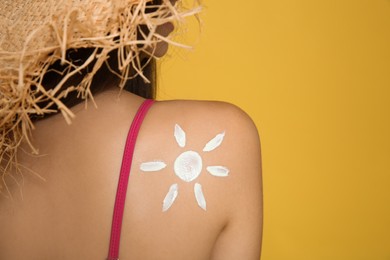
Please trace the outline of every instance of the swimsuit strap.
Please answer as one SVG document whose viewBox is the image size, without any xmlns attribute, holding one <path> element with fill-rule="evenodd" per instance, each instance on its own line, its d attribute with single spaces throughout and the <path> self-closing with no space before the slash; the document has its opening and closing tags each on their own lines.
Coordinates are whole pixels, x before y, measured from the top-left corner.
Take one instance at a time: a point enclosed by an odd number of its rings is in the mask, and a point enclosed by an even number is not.
<svg viewBox="0 0 390 260">
<path fill-rule="evenodd" d="M 127 138 L 124 151 L 118 184 L 112 222 L 111 234 L 109 250 L 108 256 L 107 260 L 119 260 L 119 250 L 121 230 L 124 209 L 127 189 L 130 172 L 134 150 L 135 145 L 139 130 L 145 116 L 148 110 L 154 102 L 154 100 L 146 99 L 141 105 L 138 110 L 131 125 Z"/>
</svg>

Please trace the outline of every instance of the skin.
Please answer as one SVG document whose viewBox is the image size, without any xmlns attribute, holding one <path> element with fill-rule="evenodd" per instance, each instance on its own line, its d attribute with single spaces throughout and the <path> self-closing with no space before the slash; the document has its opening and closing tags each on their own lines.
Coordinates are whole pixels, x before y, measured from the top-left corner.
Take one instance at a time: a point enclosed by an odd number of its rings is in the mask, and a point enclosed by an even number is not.
<svg viewBox="0 0 390 260">
<path fill-rule="evenodd" d="M 165 101 L 154 104 L 144 121 L 138 138 L 130 177 L 123 224 L 120 255 L 121 259 L 159 259 L 234 260 L 239 259 L 258 260 L 260 256 L 262 221 L 261 158 L 258 134 L 250 118 L 238 108 L 229 104 L 218 102 L 184 101 Z M 34 142 L 43 156 L 36 157 L 20 152 L 20 162 L 45 178 L 45 182 L 39 181 L 26 172 L 24 176 L 23 199 L 17 194 L 19 187 L 10 185 L 14 200 L 2 200 L 0 204 L 0 229 L 2 233 L 0 240 L 0 259 L 104 259 L 108 251 L 113 206 L 125 139 L 129 126 L 142 99 L 129 93 L 123 93 L 118 101 L 115 90 L 101 93 L 96 98 L 98 109 L 90 107 L 86 111 L 82 104 L 71 109 L 78 115 L 72 125 L 68 127 L 60 115 L 39 122 L 34 133 Z M 184 149 L 178 146 L 173 136 L 174 123 L 179 123 L 186 131 L 188 148 L 199 152 L 205 165 L 226 165 L 230 170 L 230 176 L 223 178 L 211 176 L 204 169 L 196 181 L 202 184 L 207 203 L 207 212 L 197 207 L 193 192 L 194 182 L 184 183 L 173 173 L 173 162 Z M 162 200 L 172 183 L 179 183 L 179 195 L 173 206 L 166 212 L 162 213 Z M 168 165 L 165 169 L 155 173 L 146 173 L 139 170 L 139 165 L 152 158 L 164 160 Z M 223 130 L 227 133 L 223 143 L 218 149 L 206 154 L 201 149 L 210 139 Z"/>
<path fill-rule="evenodd" d="M 148 49 L 149 52 L 154 54 L 156 58 L 157 57 L 161 57 L 165 55 L 168 49 L 169 45 L 168 43 L 164 42 L 159 42 L 154 50 L 153 49 L 152 47 Z M 174 30 L 174 26 L 172 23 L 168 22 L 169 23 L 166 23 L 157 27 L 156 32 L 162 36 L 166 37 Z"/>
<path fill-rule="evenodd" d="M 153 53 L 154 56 L 159 58 L 165 55 L 168 49 L 169 45 L 168 43 L 161 41 L 154 47 L 154 46 L 147 49 L 147 50 L 149 53 Z M 156 32 L 160 35 L 164 37 L 168 37 L 170 33 L 172 33 L 174 31 L 174 27 L 173 23 L 169 22 L 166 23 L 161 25 L 156 28 Z M 170 0 L 170 2 L 173 6 L 176 4 L 177 0 Z"/>
</svg>

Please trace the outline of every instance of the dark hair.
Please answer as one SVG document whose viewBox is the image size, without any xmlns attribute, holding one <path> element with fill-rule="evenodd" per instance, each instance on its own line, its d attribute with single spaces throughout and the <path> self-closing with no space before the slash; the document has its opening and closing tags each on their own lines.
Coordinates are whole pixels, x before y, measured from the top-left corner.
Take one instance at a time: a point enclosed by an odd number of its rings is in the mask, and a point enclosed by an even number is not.
<svg viewBox="0 0 390 260">
<path fill-rule="evenodd" d="M 150 81 L 147 82 L 133 70 L 130 73 L 130 78 L 125 82 L 124 89 L 127 91 L 148 99 L 154 99 L 156 95 L 156 60 L 145 55 L 145 58 L 141 60 L 141 64 L 143 75 Z M 120 85 L 120 78 L 115 74 L 121 74 L 118 68 L 118 49 L 109 53 L 109 58 L 94 75 L 90 88 L 93 95 L 103 90 L 105 86 Z M 53 89 L 63 79 L 63 75 L 71 68 L 67 65 L 62 65 L 61 61 L 57 61 L 49 67 L 42 80 L 42 85 L 46 90 Z M 66 52 L 66 59 L 76 66 L 81 66 L 91 55 L 96 50 L 92 48 L 82 48 L 78 49 L 71 49 Z M 62 88 L 66 89 L 70 86 L 77 86 L 92 69 L 95 63 L 93 62 L 84 69 L 75 75 L 69 78 Z M 83 101 L 82 100 L 76 90 L 70 93 L 65 97 L 60 100 L 66 107 L 71 107 Z M 145 24 L 138 27 L 138 38 L 141 39 L 149 34 L 148 29 Z M 149 7 L 147 13 L 152 12 L 156 10 L 156 6 L 160 5 L 162 0 L 154 0 L 148 3 Z M 38 104 L 41 107 L 46 107 L 50 101 L 43 101 Z M 49 108 L 57 109 L 55 105 Z"/>
<path fill-rule="evenodd" d="M 154 99 L 156 95 L 156 60 L 146 57 L 140 61 L 143 68 L 143 75 L 149 80 L 149 84 L 141 77 L 134 72 L 130 72 L 130 78 L 125 82 L 124 89 L 139 96 L 149 99 Z M 90 87 L 92 94 L 96 94 L 104 90 L 105 87 L 117 85 L 119 86 L 120 82 L 118 64 L 117 51 L 112 51 L 109 55 L 108 59 L 94 75 Z M 53 89 L 63 78 L 64 73 L 70 68 L 66 65 L 62 65 L 60 60 L 51 65 L 42 80 L 42 84 L 46 90 Z M 77 66 L 81 65 L 94 51 L 92 48 L 82 48 L 78 49 L 71 49 L 66 52 L 67 59 Z M 67 80 L 63 87 L 63 89 L 80 84 L 83 79 L 92 69 L 94 65 L 94 61 L 91 64 L 81 71 Z M 71 107 L 83 101 L 79 96 L 76 90 L 69 93 L 66 97 L 61 98 L 61 102 L 68 107 Z M 43 101 L 38 104 L 41 107 L 46 107 L 49 101 Z M 56 109 L 55 105 L 49 108 Z M 40 117 L 34 117 L 31 119 L 37 119 Z"/>
</svg>

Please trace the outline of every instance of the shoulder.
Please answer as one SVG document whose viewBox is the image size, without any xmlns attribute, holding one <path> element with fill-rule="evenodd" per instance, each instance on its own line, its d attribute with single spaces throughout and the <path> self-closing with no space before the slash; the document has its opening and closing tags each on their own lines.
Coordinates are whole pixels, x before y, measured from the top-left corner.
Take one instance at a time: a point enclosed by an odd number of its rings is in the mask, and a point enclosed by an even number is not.
<svg viewBox="0 0 390 260">
<path fill-rule="evenodd" d="M 260 253 L 262 225 L 262 187 L 260 138 L 256 126 L 250 117 L 240 108 L 230 103 L 209 101 L 165 101 L 156 103 L 146 124 L 150 126 L 147 131 L 158 133 L 150 136 L 158 137 L 152 141 L 158 144 L 159 150 L 163 150 L 159 156 L 172 158 L 167 163 L 176 163 L 178 159 L 177 154 L 190 150 L 199 154 L 203 164 L 202 172 L 194 182 L 201 183 L 209 216 L 215 216 L 225 223 L 212 252 L 213 259 L 237 259 L 245 257 L 247 259 L 258 259 Z M 174 139 L 178 127 L 184 132 L 186 141 L 180 148 L 178 142 Z M 195 206 L 192 210 L 197 213 Z M 180 210 L 180 203 L 176 209 Z"/>
<path fill-rule="evenodd" d="M 238 191 L 229 198 L 232 201 L 239 201 L 241 196 L 252 196 L 251 191 L 255 192 L 261 192 L 261 151 L 259 134 L 255 124 L 248 114 L 238 107 L 232 104 L 224 102 L 208 101 L 164 101 L 156 103 L 146 124 L 148 126 L 146 132 L 154 132 L 150 136 L 154 144 L 159 143 L 159 147 L 164 148 L 166 156 L 170 154 L 173 162 L 177 154 L 189 150 L 197 152 L 202 157 L 205 175 L 212 178 L 204 180 L 213 183 L 217 183 L 215 176 L 219 175 L 211 171 L 222 171 L 222 168 L 207 168 L 210 166 L 222 166 L 227 168 L 229 172 L 227 180 L 222 188 Z M 184 132 L 185 138 L 185 143 L 179 144 L 177 137 L 178 131 Z M 239 190 L 244 187 L 248 188 L 245 190 Z"/>
<path fill-rule="evenodd" d="M 205 101 L 183 100 L 176 100 L 172 101 L 160 101 L 155 104 L 157 113 L 167 119 L 168 117 L 172 120 L 178 120 L 189 124 L 194 128 L 200 129 L 205 132 L 207 128 L 211 130 L 215 129 L 222 128 L 234 135 L 234 139 L 238 141 L 244 141 L 244 139 L 251 139 L 254 141 L 259 142 L 259 135 L 256 126 L 250 116 L 239 107 L 230 103 L 218 101 Z"/>
<path fill-rule="evenodd" d="M 140 241 L 156 245 L 154 252 L 141 252 L 137 259 L 155 258 L 162 259 L 173 259 L 171 254 L 162 255 L 162 252 L 175 252 L 177 259 L 184 259 L 191 255 L 196 259 L 206 259 L 205 255 L 213 255 L 213 259 L 253 259 L 247 256 L 249 252 L 256 257 L 258 253 L 261 219 L 261 165 L 259 136 L 254 123 L 246 113 L 236 106 L 222 102 L 196 101 L 177 101 L 156 101 L 146 115 L 140 129 L 135 148 L 126 203 L 133 206 L 128 207 L 124 229 L 124 241 L 134 241 L 127 244 L 139 245 Z M 231 248 L 237 248 L 237 244 L 244 244 L 239 251 L 232 252 Z M 135 252 L 138 248 L 128 248 L 130 252 Z M 197 244 L 196 250 L 192 245 Z"/>
<path fill-rule="evenodd" d="M 217 101 L 203 101 L 181 100 L 165 101 L 156 102 L 154 110 L 151 116 L 154 125 L 153 129 L 174 131 L 175 126 L 178 125 L 186 132 L 188 141 L 201 142 L 205 143 L 218 134 L 223 135 L 223 140 L 218 149 L 214 150 L 224 150 L 223 155 L 235 161 L 249 160 L 252 157 L 259 161 L 260 153 L 260 137 L 256 125 L 249 115 L 236 105 L 230 103 Z"/>
<path fill-rule="evenodd" d="M 191 111 L 195 114 L 202 111 L 206 110 L 210 112 L 221 114 L 221 113 L 233 115 L 243 118 L 250 119 L 248 115 L 240 108 L 234 104 L 222 101 L 213 101 L 191 100 L 170 100 L 166 101 L 160 101 L 156 102 L 157 106 L 173 109 L 180 109 L 179 114 L 182 109 L 186 110 L 185 112 Z"/>
</svg>

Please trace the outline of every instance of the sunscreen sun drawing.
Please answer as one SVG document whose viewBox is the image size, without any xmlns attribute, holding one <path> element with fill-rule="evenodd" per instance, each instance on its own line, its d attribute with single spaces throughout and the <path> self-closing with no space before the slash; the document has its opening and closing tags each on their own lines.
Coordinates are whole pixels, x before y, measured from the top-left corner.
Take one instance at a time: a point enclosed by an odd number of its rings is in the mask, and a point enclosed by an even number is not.
<svg viewBox="0 0 390 260">
<path fill-rule="evenodd" d="M 203 163 L 202 158 L 198 152 L 190 150 L 187 150 L 179 155 L 176 159 L 173 166 L 174 171 L 177 177 L 186 182 L 191 182 L 198 178 L 203 169 Z M 170 187 L 163 201 L 162 211 L 165 212 L 171 207 L 179 193 L 179 185 L 175 183 L 170 186 Z M 146 172 L 152 172 L 164 169 L 168 165 L 163 161 L 152 161 L 141 163 L 140 170 Z M 221 145 L 225 136 L 225 132 L 218 134 L 207 143 L 203 148 L 203 152 L 208 152 L 212 151 Z M 206 201 L 202 189 L 202 185 L 197 182 L 194 185 L 194 192 L 195 198 L 199 207 L 206 211 Z M 224 166 L 207 166 L 206 168 L 207 172 L 216 177 L 227 177 L 229 174 L 229 169 Z M 181 148 L 185 148 L 186 144 L 186 133 L 177 123 L 174 128 L 174 136 L 177 143 Z"/>
</svg>

